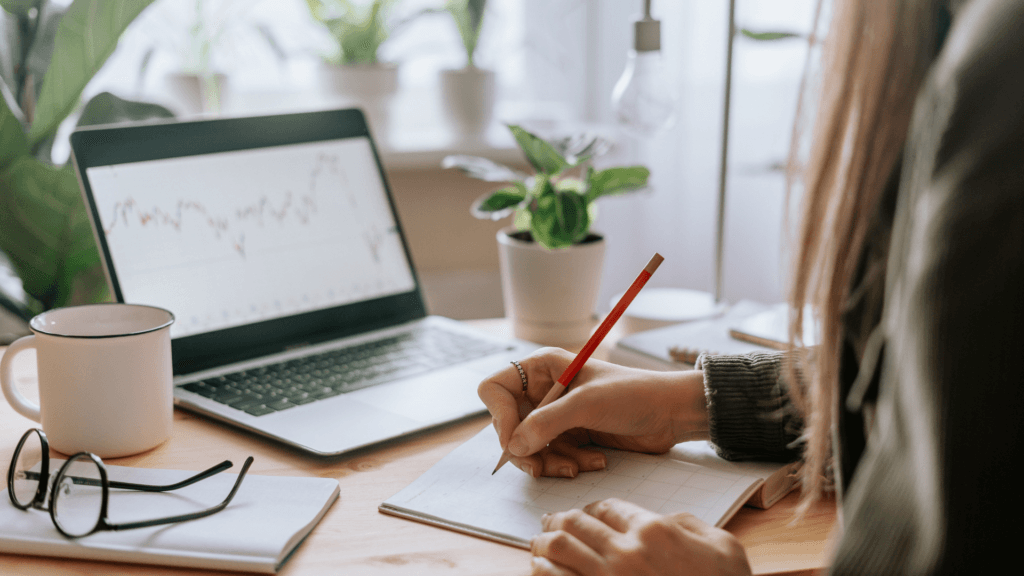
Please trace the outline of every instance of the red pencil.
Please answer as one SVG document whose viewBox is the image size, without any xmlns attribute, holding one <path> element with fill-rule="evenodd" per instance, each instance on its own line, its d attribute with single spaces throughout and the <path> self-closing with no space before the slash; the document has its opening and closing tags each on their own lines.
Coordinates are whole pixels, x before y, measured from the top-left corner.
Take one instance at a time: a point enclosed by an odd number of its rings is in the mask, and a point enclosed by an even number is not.
<svg viewBox="0 0 1024 576">
<path fill-rule="evenodd" d="M 629 288 L 623 295 L 567 368 L 557 380 L 558 386 L 553 385 L 549 391 L 535 409 L 543 407 L 558 398 L 573 380 L 579 371 L 618 320 L 664 259 L 659 253 L 654 255 Z M 505 449 L 492 475 L 498 471 L 510 458 L 509 452 Z"/>
</svg>

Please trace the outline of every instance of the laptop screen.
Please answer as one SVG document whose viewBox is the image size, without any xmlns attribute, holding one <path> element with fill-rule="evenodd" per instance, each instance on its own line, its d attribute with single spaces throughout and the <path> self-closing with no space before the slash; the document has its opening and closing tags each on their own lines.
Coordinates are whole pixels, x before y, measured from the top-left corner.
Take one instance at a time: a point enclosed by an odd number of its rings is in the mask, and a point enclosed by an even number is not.
<svg viewBox="0 0 1024 576">
<path fill-rule="evenodd" d="M 72 157 L 113 295 L 119 301 L 162 306 L 176 315 L 171 331 L 174 372 L 181 375 L 232 362 L 413 321 L 427 314 L 387 183 L 363 115 L 357 108 L 265 116 L 83 128 L 71 134 Z"/>
<path fill-rule="evenodd" d="M 86 172 L 109 253 L 124 301 L 157 305 L 171 310 L 177 318 L 171 329 L 173 337 L 197 334 L 407 292 L 416 287 L 368 138 L 351 138 L 89 167 Z"/>
</svg>

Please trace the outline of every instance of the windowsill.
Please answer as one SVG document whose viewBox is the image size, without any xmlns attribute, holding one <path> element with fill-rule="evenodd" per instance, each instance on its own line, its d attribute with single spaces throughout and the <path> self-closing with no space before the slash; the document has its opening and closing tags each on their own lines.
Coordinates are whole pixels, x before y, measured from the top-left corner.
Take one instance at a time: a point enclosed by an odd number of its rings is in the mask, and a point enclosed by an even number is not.
<svg viewBox="0 0 1024 576">
<path fill-rule="evenodd" d="M 384 165 L 388 170 L 400 170 L 440 168 L 443 157 L 453 154 L 482 156 L 499 163 L 510 164 L 523 164 L 524 159 L 513 138 L 504 125 L 496 119 L 482 137 L 473 139 L 460 138 L 450 129 L 442 116 L 437 98 L 427 94 L 412 92 L 399 94 L 392 103 L 390 126 L 387 134 L 374 133 L 374 138 Z M 242 116 L 289 113 L 354 106 L 352 102 L 339 97 L 321 94 L 316 91 L 302 92 L 260 92 L 232 93 L 226 98 L 222 116 Z M 502 114 L 504 105 L 499 104 L 495 118 L 508 117 Z"/>
</svg>

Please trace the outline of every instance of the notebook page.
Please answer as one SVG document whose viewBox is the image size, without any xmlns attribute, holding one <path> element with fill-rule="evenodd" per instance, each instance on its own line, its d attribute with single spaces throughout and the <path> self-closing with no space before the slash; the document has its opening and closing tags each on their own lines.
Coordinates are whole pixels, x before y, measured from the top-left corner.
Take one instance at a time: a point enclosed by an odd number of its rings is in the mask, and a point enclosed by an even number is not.
<svg viewBox="0 0 1024 576">
<path fill-rule="evenodd" d="M 528 548 L 530 538 L 541 531 L 541 517 L 547 513 L 579 508 L 597 500 L 616 497 L 664 514 L 688 512 L 713 525 L 722 525 L 777 466 L 763 464 L 760 468 L 744 467 L 736 471 L 711 469 L 679 459 L 686 444 L 700 444 L 707 448 L 707 443 L 685 443 L 663 457 L 600 448 L 607 456 L 608 466 L 602 471 L 581 473 L 575 479 L 532 478 L 513 466 L 505 466 L 492 476 L 491 472 L 501 452 L 494 427 L 488 427 L 451 453 L 407 487 L 381 505 L 382 512 L 415 518 Z"/>
</svg>

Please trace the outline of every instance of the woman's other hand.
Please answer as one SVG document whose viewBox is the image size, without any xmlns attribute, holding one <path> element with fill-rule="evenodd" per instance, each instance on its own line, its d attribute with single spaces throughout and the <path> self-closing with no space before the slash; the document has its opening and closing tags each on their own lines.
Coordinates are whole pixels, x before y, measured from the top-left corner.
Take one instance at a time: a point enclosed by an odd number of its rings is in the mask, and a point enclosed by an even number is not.
<svg viewBox="0 0 1024 576">
<path fill-rule="evenodd" d="M 537 535 L 532 541 L 532 575 L 556 576 L 683 575 L 749 575 L 751 571 L 744 550 L 735 537 L 686 513 L 664 516 L 619 499 L 609 499 L 590 504 L 583 509 L 546 515 L 543 520 L 544 533 Z"/>
<path fill-rule="evenodd" d="M 698 371 L 660 372 L 634 369 L 592 359 L 585 364 L 562 396 L 542 409 L 534 410 L 574 357 L 569 351 L 546 347 L 519 362 L 527 376 L 528 388 L 524 395 L 521 374 L 511 364 L 479 384 L 478 393 L 492 415 L 502 448 L 510 451 L 512 463 L 533 476 L 575 477 L 579 472 L 602 469 L 607 464 L 604 453 L 583 447 L 588 444 L 649 453 L 665 453 L 677 442 L 707 438 L 707 415 L 702 373 Z"/>
</svg>

